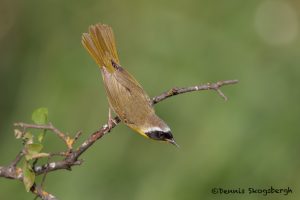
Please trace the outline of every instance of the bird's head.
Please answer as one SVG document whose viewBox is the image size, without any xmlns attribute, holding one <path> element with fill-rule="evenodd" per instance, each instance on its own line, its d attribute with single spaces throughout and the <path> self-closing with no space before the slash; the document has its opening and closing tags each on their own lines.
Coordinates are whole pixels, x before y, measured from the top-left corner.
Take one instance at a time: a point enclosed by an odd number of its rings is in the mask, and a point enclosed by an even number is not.
<svg viewBox="0 0 300 200">
<path fill-rule="evenodd" d="M 160 128 L 153 128 L 151 129 L 146 131 L 145 134 L 151 139 L 160 141 L 164 141 L 172 144 L 176 146 L 176 147 L 180 147 L 179 146 L 175 141 L 171 132 L 170 129 L 167 129 L 163 130 Z"/>
</svg>

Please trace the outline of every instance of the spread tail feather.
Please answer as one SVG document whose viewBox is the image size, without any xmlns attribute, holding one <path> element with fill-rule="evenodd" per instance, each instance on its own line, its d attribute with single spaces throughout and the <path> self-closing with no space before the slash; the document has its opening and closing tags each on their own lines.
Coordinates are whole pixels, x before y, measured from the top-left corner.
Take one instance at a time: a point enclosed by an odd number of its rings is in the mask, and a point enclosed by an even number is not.
<svg viewBox="0 0 300 200">
<path fill-rule="evenodd" d="M 83 33 L 82 38 L 82 43 L 83 45 L 99 66 L 100 67 L 106 67 L 109 72 L 113 72 L 115 70 L 112 64 L 112 60 L 113 61 L 119 65 L 119 61 L 115 43 L 114 35 L 112 29 L 112 28 L 107 25 L 103 24 L 97 24 L 95 25 L 91 25 L 89 28 L 89 33 Z"/>
</svg>

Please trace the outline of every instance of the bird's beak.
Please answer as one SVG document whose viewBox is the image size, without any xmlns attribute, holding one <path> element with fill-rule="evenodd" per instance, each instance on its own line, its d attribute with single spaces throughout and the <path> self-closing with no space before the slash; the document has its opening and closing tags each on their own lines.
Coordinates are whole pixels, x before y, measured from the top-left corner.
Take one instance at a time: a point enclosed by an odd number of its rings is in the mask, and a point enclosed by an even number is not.
<svg viewBox="0 0 300 200">
<path fill-rule="evenodd" d="M 180 147 L 175 141 L 174 139 L 167 139 L 166 141 L 174 145 L 178 148 Z"/>
</svg>

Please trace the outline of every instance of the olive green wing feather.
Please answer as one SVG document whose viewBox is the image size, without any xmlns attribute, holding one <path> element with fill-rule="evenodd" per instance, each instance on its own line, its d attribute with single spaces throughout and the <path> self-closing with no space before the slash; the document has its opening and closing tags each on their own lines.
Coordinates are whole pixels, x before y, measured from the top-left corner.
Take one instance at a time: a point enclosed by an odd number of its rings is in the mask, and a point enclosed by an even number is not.
<svg viewBox="0 0 300 200">
<path fill-rule="evenodd" d="M 154 110 L 150 102 L 150 98 L 137 81 L 137 80 L 124 69 L 120 68 L 113 73 L 109 73 L 104 70 L 103 73 L 103 79 L 105 83 L 105 86 L 109 102 L 111 107 L 118 116 L 124 121 L 128 121 L 128 123 L 132 122 L 133 123 L 138 120 L 142 119 L 150 114 L 154 114 Z"/>
</svg>

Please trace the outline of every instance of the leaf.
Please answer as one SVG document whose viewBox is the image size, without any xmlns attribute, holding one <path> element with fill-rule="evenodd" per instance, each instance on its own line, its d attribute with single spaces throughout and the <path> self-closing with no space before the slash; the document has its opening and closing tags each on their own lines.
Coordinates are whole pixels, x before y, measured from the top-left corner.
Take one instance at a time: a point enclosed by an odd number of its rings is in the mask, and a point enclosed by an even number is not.
<svg viewBox="0 0 300 200">
<path fill-rule="evenodd" d="M 43 139 L 45 134 L 43 133 L 45 132 L 40 132 L 38 135 L 38 141 L 41 142 L 42 142 Z"/>
<path fill-rule="evenodd" d="M 39 154 L 43 147 L 43 145 L 38 143 L 34 143 L 30 144 L 26 144 L 25 147 L 25 153 L 26 151 L 25 156 L 26 160 L 30 160 L 35 158 L 37 154 Z"/>
<path fill-rule="evenodd" d="M 46 124 L 48 119 L 48 109 L 44 107 L 43 107 L 36 109 L 32 114 L 32 120 L 35 122 L 33 123 L 40 124 Z"/>
<path fill-rule="evenodd" d="M 34 183 L 35 179 L 35 174 L 32 169 L 29 163 L 27 162 L 29 161 L 24 160 L 23 167 L 23 182 L 25 186 L 26 191 L 29 192 L 30 190 L 30 189 Z"/>
<path fill-rule="evenodd" d="M 27 144 L 26 147 L 25 147 L 28 152 L 28 153 L 33 154 L 39 153 L 42 149 L 43 147 L 43 145 L 38 143 L 34 143 L 30 144 Z"/>
</svg>

